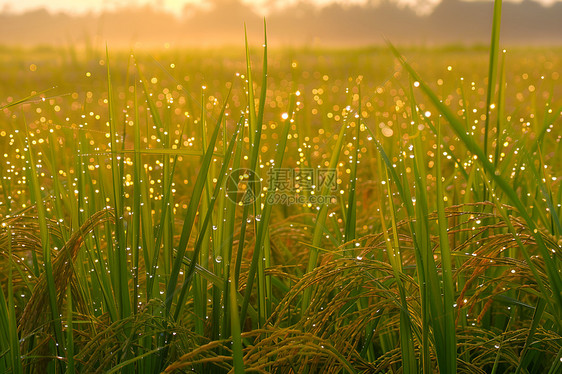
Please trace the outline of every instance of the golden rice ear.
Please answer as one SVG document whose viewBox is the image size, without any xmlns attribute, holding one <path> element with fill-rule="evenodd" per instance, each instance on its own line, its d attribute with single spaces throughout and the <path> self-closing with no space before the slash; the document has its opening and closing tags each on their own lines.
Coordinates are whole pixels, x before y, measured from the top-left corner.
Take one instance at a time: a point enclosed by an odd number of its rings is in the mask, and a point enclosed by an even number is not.
<svg viewBox="0 0 562 374">
<path fill-rule="evenodd" d="M 255 346 L 249 346 L 244 349 L 244 364 L 248 372 L 305 372 L 308 368 L 310 372 L 323 372 L 327 373 L 346 372 L 355 372 L 356 367 L 368 368 L 368 363 L 364 362 L 356 353 L 349 349 L 341 351 L 335 348 L 329 340 L 297 329 L 272 327 L 265 329 L 258 329 L 241 334 L 242 338 L 252 340 L 260 340 Z M 197 365 L 207 363 L 214 363 L 232 372 L 233 368 L 232 361 L 230 339 L 224 339 L 207 343 L 183 355 L 166 367 L 164 372 L 173 373 L 192 368 Z M 275 357 L 275 360 L 265 360 L 264 357 Z M 227 353 L 223 355 L 217 354 L 218 350 Z"/>
<path fill-rule="evenodd" d="M 41 256 L 41 241 L 39 235 L 39 227 L 36 214 L 34 212 L 34 205 L 0 219 L 0 255 L 8 259 L 8 244 L 10 244 L 13 258 L 11 262 L 4 262 L 0 263 L 0 280 L 8 273 L 4 266 L 16 266 L 28 274 L 34 276 L 34 272 L 32 266 L 26 261 L 17 261 L 22 258 L 27 258 L 33 254 Z M 60 237 L 59 231 L 53 226 L 53 222 L 46 223 L 54 229 L 53 235 Z M 12 282 L 22 282 L 21 277 L 14 277 Z"/>
<path fill-rule="evenodd" d="M 86 235 L 90 233 L 96 227 L 107 222 L 114 222 L 115 218 L 112 209 L 105 209 L 95 213 L 87 219 L 85 223 L 73 234 L 56 256 L 53 262 L 53 271 L 57 293 L 57 303 L 62 304 L 64 293 L 72 275 L 74 262 Z M 45 314 L 43 309 L 48 303 L 47 281 L 44 273 L 42 273 L 33 290 L 33 294 L 28 302 L 20 319 L 19 329 L 23 337 L 32 331 L 39 321 L 41 316 Z"/>
<path fill-rule="evenodd" d="M 362 344 L 369 339 L 369 330 L 382 335 L 390 331 L 399 331 L 400 325 L 399 313 L 402 306 L 398 297 L 399 291 L 391 264 L 376 259 L 386 248 L 386 238 L 395 234 L 389 227 L 386 237 L 383 233 L 371 234 L 359 239 L 365 243 L 357 257 L 345 257 L 346 242 L 335 250 L 322 254 L 319 266 L 299 279 L 292 279 L 296 282 L 280 301 L 267 322 L 268 329 L 261 332 L 242 333 L 243 337 L 254 337 L 257 344 L 244 348 L 244 364 L 247 370 L 268 371 L 283 370 L 284 365 L 291 365 L 296 372 L 303 371 L 312 359 L 325 372 L 338 372 L 344 369 L 347 361 L 355 368 L 362 368 L 376 372 L 386 371 L 402 359 L 400 349 L 390 350 L 373 362 L 367 363 L 356 354 Z M 454 278 L 463 277 L 466 283 L 465 289 L 461 289 L 457 304 L 465 303 L 470 307 L 483 302 L 485 312 L 491 303 L 490 292 L 486 287 L 477 288 L 473 294 L 464 301 L 466 289 L 474 288 L 474 279 L 481 278 L 485 270 L 492 268 L 505 269 L 487 281 L 493 295 L 501 298 L 505 284 L 517 284 L 516 277 L 524 277 L 529 280 L 523 288 L 532 285 L 533 276 L 527 263 L 504 256 L 504 251 L 516 246 L 503 217 L 495 210 L 484 210 L 490 203 L 471 203 L 447 207 L 444 212 L 449 240 L 466 233 L 466 238 L 461 241 L 451 241 L 455 256 L 465 256 L 471 247 L 477 248 L 453 274 Z M 407 292 L 407 309 L 415 329 L 421 329 L 420 289 L 415 279 L 406 273 L 399 273 L 400 280 Z M 214 362 L 217 358 L 213 355 L 217 340 L 181 357 L 167 368 L 167 372 L 190 367 L 199 363 Z M 412 267 L 416 264 L 412 236 L 408 229 L 409 220 L 404 220 L 396 224 L 396 233 L 402 252 L 404 266 Z M 526 223 L 512 216 L 509 223 L 516 229 L 518 236 L 530 249 L 537 246 Z M 306 312 L 297 322 L 293 319 L 299 298 L 307 288 L 315 288 Z M 466 334 L 486 334 L 485 330 L 478 327 L 470 327 L 471 333 L 458 329 L 459 336 Z M 462 372 L 483 372 L 469 363 L 461 362 Z M 276 274 L 278 278 L 290 277 L 275 268 L 270 268 L 267 274 Z M 331 357 L 327 347 L 333 347 L 346 361 L 336 357 Z M 439 238 L 432 235 L 433 250 L 438 251 Z M 432 213 L 427 217 L 431 222 L 439 220 L 437 213 Z M 262 361 L 264 356 L 276 357 L 275 363 Z M 545 237 L 545 242 L 554 249 L 557 243 Z M 544 267 L 537 264 L 541 277 L 546 278 Z M 366 300 L 369 307 L 353 309 Z M 473 224 L 477 221 L 485 222 L 473 230 Z M 292 330 L 282 328 L 288 324 L 292 325 Z M 540 257 L 534 257 L 533 261 L 540 262 Z"/>
</svg>

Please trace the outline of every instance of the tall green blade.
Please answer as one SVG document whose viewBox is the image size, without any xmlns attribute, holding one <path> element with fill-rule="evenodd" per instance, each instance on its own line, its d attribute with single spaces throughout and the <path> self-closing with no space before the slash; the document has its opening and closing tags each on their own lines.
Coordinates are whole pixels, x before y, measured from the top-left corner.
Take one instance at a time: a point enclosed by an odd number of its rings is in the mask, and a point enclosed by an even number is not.
<svg viewBox="0 0 562 374">
<path fill-rule="evenodd" d="M 9 228 L 6 233 L 8 238 L 7 251 L 8 260 L 7 295 L 4 295 L 3 287 L 0 287 L 0 317 L 1 337 L 0 348 L 2 355 L 0 358 L 0 368 L 6 372 L 19 373 L 23 373 L 23 369 L 20 351 L 20 346 L 17 328 L 17 319 L 14 301 L 12 252 L 11 231 Z"/>
<path fill-rule="evenodd" d="M 351 161 L 350 185 L 347 203 L 347 208 L 345 232 L 345 241 L 350 242 L 354 241 L 356 236 L 356 204 L 357 206 L 356 197 L 357 172 L 359 153 L 359 141 L 362 124 L 362 119 L 361 96 L 360 85 L 358 85 L 359 91 L 359 103 L 357 113 L 355 116 L 355 133 L 353 137 L 353 147 L 351 151 L 353 159 Z"/>
<path fill-rule="evenodd" d="M 436 181 L 437 189 L 436 193 L 438 220 L 439 236 L 439 244 L 441 255 L 442 278 L 443 288 L 443 314 L 444 318 L 443 322 L 444 344 L 444 353 L 440 366 L 441 372 L 448 372 L 453 373 L 457 372 L 456 353 L 456 349 L 450 349 L 457 346 L 455 321 L 454 298 L 454 287 L 451 250 L 449 245 L 448 224 L 445 214 L 444 197 L 446 196 L 443 186 L 442 168 L 441 159 L 441 145 L 442 141 L 441 134 L 441 127 L 438 123 L 437 139 L 436 166 Z"/>
<path fill-rule="evenodd" d="M 256 218 L 258 225 L 254 250 L 250 266 L 244 298 L 240 315 L 240 319 L 243 324 L 248 309 L 254 281 L 259 262 L 263 261 L 262 257 L 263 255 L 264 242 L 266 238 L 271 214 L 271 210 L 273 206 L 271 198 L 276 191 L 273 189 L 269 189 L 264 203 L 264 207 L 260 219 Z M 285 152 L 289 131 L 293 122 L 295 96 L 292 94 L 290 99 L 289 110 L 290 115 L 284 122 L 284 126 L 276 149 L 274 167 L 272 175 L 275 175 L 275 171 L 281 168 Z"/>
<path fill-rule="evenodd" d="M 486 112 L 484 132 L 484 136 L 483 151 L 487 158 L 488 155 L 488 140 L 490 119 L 492 111 L 492 105 L 495 100 L 495 95 L 497 79 L 497 68 L 499 53 L 500 26 L 501 24 L 502 0 L 494 0 L 494 6 L 492 28 L 488 72 L 488 80 L 486 100 Z M 495 108 L 498 105 L 494 105 Z"/>
<path fill-rule="evenodd" d="M 212 197 L 210 197 L 209 205 L 203 221 L 201 225 L 201 230 L 197 241 L 195 245 L 193 255 L 188 269 L 185 274 L 185 280 L 182 286 L 181 292 L 174 316 L 174 320 L 178 320 L 180 313 L 184 307 L 183 303 L 192 278 L 195 272 L 195 268 L 204 242 L 207 238 L 205 234 L 209 226 L 212 216 L 214 206 L 219 196 L 223 190 L 223 181 L 227 173 L 229 163 L 232 151 L 236 143 L 236 139 L 240 132 L 240 121 L 232 137 L 222 166 L 217 179 L 217 183 Z"/>
<path fill-rule="evenodd" d="M 117 121 L 115 115 L 113 92 L 113 87 L 111 77 L 109 59 L 109 53 L 106 45 L 106 59 L 107 73 L 108 95 L 109 130 L 111 142 L 110 146 L 113 201 L 116 218 L 115 223 L 115 235 L 116 239 L 115 256 L 115 264 L 110 264 L 110 268 L 114 266 L 111 273 L 116 274 L 117 283 L 114 288 L 119 304 L 119 310 L 121 318 L 125 318 L 131 314 L 131 304 L 128 285 L 129 275 L 127 260 L 126 243 L 124 224 L 124 205 L 122 199 L 122 176 L 120 163 L 121 157 L 118 151 L 118 145 Z"/>
<path fill-rule="evenodd" d="M 317 265 L 319 253 L 317 248 L 320 247 L 324 231 L 328 209 L 328 202 L 326 202 L 320 206 L 320 209 L 317 214 L 313 234 L 313 240 L 310 249 L 310 253 L 307 268 L 307 273 L 311 272 Z M 341 128 L 337 139 L 332 151 L 329 167 L 330 170 L 336 170 L 346 130 L 349 125 L 345 121 Z M 309 305 L 313 290 L 309 287 L 304 292 L 302 303 L 302 313 L 304 314 L 308 305 Z M 328 196 L 330 191 L 330 186 L 326 184 L 322 187 L 321 196 Z"/>
<path fill-rule="evenodd" d="M 29 140 L 26 136 L 26 144 L 25 149 L 28 161 L 27 165 L 30 171 L 31 177 L 29 180 L 29 185 L 30 193 L 36 203 L 37 214 L 40 232 L 41 243 L 43 251 L 43 265 L 47 286 L 47 290 L 34 289 L 34 292 L 47 292 L 48 296 L 51 319 L 51 325 L 54 332 L 57 355 L 61 357 L 65 357 L 65 345 L 57 299 L 57 291 L 53 274 L 52 259 L 52 252 L 50 234 L 47 224 L 47 215 L 41 192 L 41 188 L 36 165 L 37 165 L 35 155 L 31 149 Z M 26 126 L 26 135 L 29 133 Z"/>
<path fill-rule="evenodd" d="M 187 249 L 187 245 L 192 231 L 199 204 L 207 178 L 207 176 L 221 125 L 223 119 L 227 98 L 218 119 L 211 137 L 202 162 L 194 187 L 185 216 L 176 255 L 172 264 L 172 268 L 166 293 L 166 314 L 170 314 L 172 303 L 176 290 L 180 270 L 182 265 L 182 261 Z M 182 307 L 178 305 L 178 308 Z"/>
</svg>

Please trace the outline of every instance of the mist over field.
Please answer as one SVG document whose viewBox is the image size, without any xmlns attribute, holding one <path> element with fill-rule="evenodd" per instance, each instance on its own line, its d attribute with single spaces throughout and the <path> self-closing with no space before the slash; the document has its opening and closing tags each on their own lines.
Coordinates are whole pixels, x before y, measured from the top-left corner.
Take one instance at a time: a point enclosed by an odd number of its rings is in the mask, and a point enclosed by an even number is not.
<svg viewBox="0 0 562 374">
<path fill-rule="evenodd" d="M 196 45 L 201 46 L 236 45 L 240 42 L 245 21 L 251 38 L 260 38 L 263 13 L 239 0 L 215 0 L 204 6 L 186 5 L 179 14 L 172 14 L 163 7 L 142 5 L 103 11 L 74 14 L 52 11 L 41 8 L 20 13 L 6 6 L 0 15 L 0 44 L 11 45 L 47 45 L 91 44 L 104 45 L 106 41 L 112 46 L 161 46 L 167 43 L 172 46 Z M 322 7 L 299 1 L 281 8 L 270 9 L 266 17 L 272 46 L 289 45 L 312 46 L 316 45 L 349 46 L 384 44 L 384 37 L 396 43 L 412 45 L 467 44 L 489 43 L 493 3 L 489 1 L 470 1 L 448 0 L 441 2 L 425 11 L 423 7 L 404 6 L 407 2 L 394 2 L 386 1 L 352 5 L 333 3 Z M 507 44 L 538 45 L 560 44 L 562 40 L 562 2 L 556 2 L 548 6 L 532 1 L 527 0 L 520 2 L 504 2 L 502 20 L 502 42 Z"/>
</svg>

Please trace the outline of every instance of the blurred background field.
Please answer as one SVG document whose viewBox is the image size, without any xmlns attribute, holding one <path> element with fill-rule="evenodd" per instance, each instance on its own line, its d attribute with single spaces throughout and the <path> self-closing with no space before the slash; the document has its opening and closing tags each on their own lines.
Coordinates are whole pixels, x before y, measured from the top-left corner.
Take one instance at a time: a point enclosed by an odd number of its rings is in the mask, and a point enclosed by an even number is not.
<svg viewBox="0 0 562 374">
<path fill-rule="evenodd" d="M 300 137 L 289 142 L 289 148 L 301 148 L 304 142 L 310 147 L 314 165 L 321 165 L 331 154 L 330 137 L 338 132 L 344 118 L 343 113 L 347 105 L 355 107 L 359 104 L 357 82 L 362 86 L 362 116 L 376 132 L 385 129 L 381 141 L 396 150 L 407 145 L 410 124 L 404 113 L 408 110 L 407 92 L 408 76 L 387 48 L 338 49 L 322 48 L 287 48 L 270 51 L 266 110 L 264 114 L 264 159 L 272 155 L 277 141 L 271 137 L 287 108 L 290 91 L 300 91 L 298 119 L 301 124 L 293 130 Z M 7 151 L 16 143 L 16 131 L 23 131 L 24 122 L 30 128 L 40 149 L 47 147 L 49 130 L 65 155 L 65 163 L 84 162 L 86 166 L 103 164 L 108 148 L 108 105 L 106 56 L 99 50 L 80 50 L 51 47 L 22 50 L 6 48 L 0 54 L 0 95 L 3 107 L 31 95 L 37 95 L 23 104 L 4 110 L 1 135 Z M 141 50 L 133 55 L 121 50 L 111 51 L 114 96 L 117 120 L 125 126 L 124 148 L 132 149 L 133 142 L 132 123 L 134 96 L 135 60 L 145 76 L 156 107 L 167 113 L 172 141 L 196 152 L 202 152 L 201 142 L 191 140 L 200 137 L 201 109 L 201 92 L 205 95 L 205 107 L 210 120 L 217 117 L 230 86 L 233 92 L 226 112 L 231 126 L 246 109 L 245 59 L 243 49 L 194 49 L 186 53 L 183 49 Z M 506 100 L 504 109 L 507 119 L 505 124 L 511 132 L 526 135 L 517 142 L 525 144 L 535 142 L 541 125 L 561 103 L 555 101 L 562 96 L 560 80 L 561 52 L 559 48 L 528 48 L 518 47 L 505 52 Z M 485 95 L 488 52 L 482 47 L 443 47 L 439 48 L 412 48 L 404 51 L 411 63 L 428 78 L 428 83 L 456 112 L 468 104 L 474 109 L 466 115 L 468 122 L 481 123 L 485 110 Z M 139 111 L 144 116 L 141 131 L 143 148 L 162 148 L 146 114 L 146 103 L 140 103 Z M 377 154 L 373 144 L 362 138 L 361 143 L 368 162 L 374 163 Z M 18 207 L 29 198 L 21 181 L 11 185 L 20 187 L 22 191 L 10 194 Z M 93 156 L 80 155 L 75 148 L 79 139 L 86 139 Z M 5 155 L 8 170 L 25 165 Z M 559 160 L 555 151 L 543 154 L 548 165 Z M 433 111 L 432 106 L 421 98 L 418 104 L 420 112 Z M 554 146 L 561 139 L 551 132 L 544 140 Z M 507 152 L 515 145 L 508 141 L 508 146 L 499 148 Z M 297 159 L 290 159 L 289 167 L 295 167 Z M 11 203 L 8 198 L 1 203 L 5 207 Z M 255 73 L 260 75 L 260 66 L 256 63 Z"/>
</svg>

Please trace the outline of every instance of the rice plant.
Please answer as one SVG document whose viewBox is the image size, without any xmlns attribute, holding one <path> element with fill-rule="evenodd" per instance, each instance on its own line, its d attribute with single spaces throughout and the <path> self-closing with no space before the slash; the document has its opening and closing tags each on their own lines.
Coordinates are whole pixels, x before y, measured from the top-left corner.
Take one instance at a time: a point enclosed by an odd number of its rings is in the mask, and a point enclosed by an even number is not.
<svg viewBox="0 0 562 374">
<path fill-rule="evenodd" d="M 18 84 L 7 79 L 15 67 L 2 65 L 0 140 L 2 145 L 0 223 L 0 325 L 0 371 L 8 373 L 135 372 L 416 373 L 558 373 L 562 368 L 561 190 L 560 183 L 561 50 L 502 50 L 499 35 L 502 1 L 496 1 L 490 50 L 476 48 L 404 50 L 391 44 L 369 50 L 269 49 L 266 34 L 261 48 L 247 40 L 241 50 L 201 51 L 94 51 L 55 64 L 49 55 L 25 53 L 16 56 L 30 78 Z"/>
</svg>

